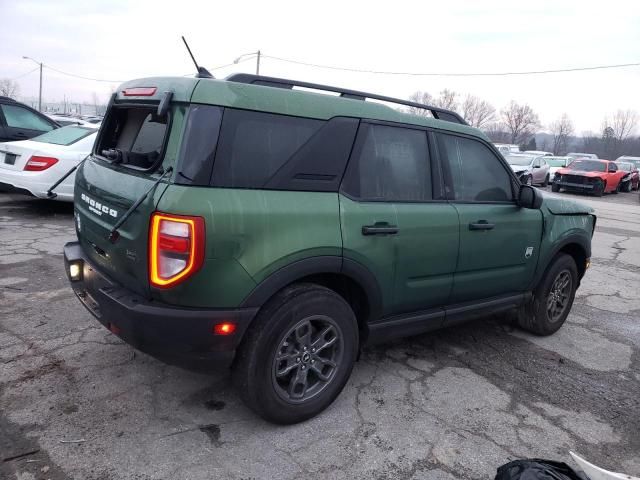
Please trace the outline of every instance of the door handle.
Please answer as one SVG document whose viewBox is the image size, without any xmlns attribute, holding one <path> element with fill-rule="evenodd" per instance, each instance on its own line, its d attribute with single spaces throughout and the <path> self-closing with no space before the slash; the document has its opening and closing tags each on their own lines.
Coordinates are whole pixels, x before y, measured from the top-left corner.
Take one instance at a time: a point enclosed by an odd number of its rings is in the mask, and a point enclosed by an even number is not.
<svg viewBox="0 0 640 480">
<path fill-rule="evenodd" d="M 391 225 L 386 222 L 377 222 L 373 225 L 366 225 L 362 226 L 362 235 L 390 235 L 397 234 L 399 230 L 397 226 Z"/>
<path fill-rule="evenodd" d="M 485 220 L 479 220 L 478 222 L 469 224 L 469 230 L 490 230 L 494 228 L 496 224 L 490 223 L 489 223 Z"/>
</svg>

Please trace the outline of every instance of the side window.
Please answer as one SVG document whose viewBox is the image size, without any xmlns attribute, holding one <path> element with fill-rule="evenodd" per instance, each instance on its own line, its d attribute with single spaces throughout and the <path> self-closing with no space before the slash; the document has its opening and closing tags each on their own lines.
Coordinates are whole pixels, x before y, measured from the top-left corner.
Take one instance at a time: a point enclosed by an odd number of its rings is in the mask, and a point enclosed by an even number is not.
<svg viewBox="0 0 640 480">
<path fill-rule="evenodd" d="M 536 167 L 540 167 L 541 165 L 541 161 L 538 157 L 537 159 L 535 159 L 533 164 L 534 168 Z"/>
<path fill-rule="evenodd" d="M 342 189 L 346 193 L 362 200 L 381 201 L 426 201 L 432 199 L 431 173 L 426 132 L 421 130 L 369 124 L 362 124 L 356 142 L 356 149 L 352 155 Z"/>
<path fill-rule="evenodd" d="M 36 130 L 37 131 L 48 131 L 53 130 L 54 127 L 44 119 L 32 112 L 22 107 L 14 105 L 1 105 L 6 121 L 8 127 Z"/>
<path fill-rule="evenodd" d="M 491 150 L 479 141 L 467 138 L 444 134 L 438 134 L 438 149 L 442 162 L 447 186 L 448 198 L 452 200 L 483 202 L 505 202 L 513 200 L 512 180 L 499 158 L 495 156 Z"/>
<path fill-rule="evenodd" d="M 325 122 L 319 120 L 243 110 L 225 109 L 212 176 L 212 185 L 217 186 L 244 188 L 262 188 L 281 166 L 318 131 Z"/>
<path fill-rule="evenodd" d="M 617 166 L 613 163 L 609 163 L 609 172 L 616 172 L 618 170 Z"/>
</svg>

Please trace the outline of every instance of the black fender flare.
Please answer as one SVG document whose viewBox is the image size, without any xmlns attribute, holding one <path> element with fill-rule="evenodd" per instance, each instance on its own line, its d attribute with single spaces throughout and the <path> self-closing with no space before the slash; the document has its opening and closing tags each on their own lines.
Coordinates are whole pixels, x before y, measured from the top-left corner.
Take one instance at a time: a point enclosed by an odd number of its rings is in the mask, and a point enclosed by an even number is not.
<svg viewBox="0 0 640 480">
<path fill-rule="evenodd" d="M 591 244 L 590 239 L 585 238 L 585 236 L 580 234 L 574 233 L 564 238 L 553 246 L 548 255 L 546 255 L 544 259 L 540 259 L 539 267 L 536 271 L 536 273 L 530 285 L 529 290 L 534 290 L 544 274 L 547 270 L 552 259 L 565 247 L 572 244 L 576 244 L 583 249 L 586 258 L 591 258 Z"/>
<path fill-rule="evenodd" d="M 380 317 L 383 306 L 381 289 L 373 273 L 365 266 L 354 260 L 337 256 L 316 256 L 295 261 L 273 272 L 255 287 L 242 302 L 240 308 L 260 308 L 276 293 L 288 285 L 310 275 L 331 273 L 344 275 L 358 284 L 364 291 L 368 299 L 369 315 L 369 321 Z"/>
</svg>

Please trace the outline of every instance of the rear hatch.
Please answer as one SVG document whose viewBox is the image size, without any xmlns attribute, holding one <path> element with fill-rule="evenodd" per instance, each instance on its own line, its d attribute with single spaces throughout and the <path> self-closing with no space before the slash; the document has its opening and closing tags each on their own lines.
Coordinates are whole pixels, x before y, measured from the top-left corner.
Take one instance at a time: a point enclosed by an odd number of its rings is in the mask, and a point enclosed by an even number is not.
<svg viewBox="0 0 640 480">
<path fill-rule="evenodd" d="M 163 180 L 131 214 L 118 230 L 119 236 L 115 242 L 109 239 L 110 232 L 136 201 L 144 195 L 175 161 L 187 105 L 197 79 L 170 79 L 150 78 L 123 84 L 112 100 L 97 138 L 92 154 L 77 171 L 74 196 L 76 231 L 84 252 L 102 273 L 131 290 L 143 295 L 148 295 L 149 285 L 147 266 L 149 220 L 169 180 Z M 167 115 L 158 115 L 158 105 L 171 98 Z M 165 93 L 171 92 L 172 98 Z"/>
</svg>

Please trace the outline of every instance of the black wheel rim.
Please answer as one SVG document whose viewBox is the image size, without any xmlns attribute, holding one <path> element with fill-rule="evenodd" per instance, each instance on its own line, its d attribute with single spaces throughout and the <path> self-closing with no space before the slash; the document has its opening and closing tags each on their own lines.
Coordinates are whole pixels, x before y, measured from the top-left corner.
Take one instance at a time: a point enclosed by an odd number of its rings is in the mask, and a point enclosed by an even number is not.
<svg viewBox="0 0 640 480">
<path fill-rule="evenodd" d="M 302 403 L 319 394 L 332 382 L 341 363 L 344 349 L 342 332 L 334 320 L 326 316 L 317 315 L 308 317 L 301 320 L 288 331 L 281 339 L 273 360 L 272 377 L 273 384 L 278 395 L 288 403 Z"/>
<path fill-rule="evenodd" d="M 571 296 L 573 281 L 571 274 L 568 270 L 562 270 L 556 277 L 548 294 L 547 299 L 547 317 L 553 324 L 561 319 L 568 307 Z"/>
</svg>

